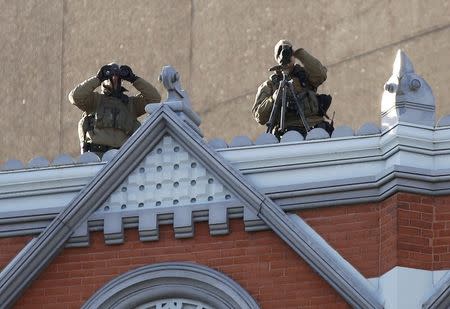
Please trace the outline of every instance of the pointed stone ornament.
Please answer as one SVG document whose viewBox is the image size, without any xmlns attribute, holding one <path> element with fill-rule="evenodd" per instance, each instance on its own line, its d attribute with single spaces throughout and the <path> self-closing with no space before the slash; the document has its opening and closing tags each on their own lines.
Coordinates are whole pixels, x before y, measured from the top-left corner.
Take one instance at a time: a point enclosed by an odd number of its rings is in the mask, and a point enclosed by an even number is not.
<svg viewBox="0 0 450 309">
<path fill-rule="evenodd" d="M 163 67 L 158 80 L 163 84 L 167 91 L 167 99 L 159 103 L 148 104 L 145 108 L 146 112 L 150 114 L 154 112 L 163 104 L 167 105 L 185 122 L 201 136 L 203 135 L 199 127 L 201 120 L 198 114 L 192 110 L 190 99 L 186 91 L 182 89 L 179 74 L 172 66 L 168 65 Z"/>
<path fill-rule="evenodd" d="M 396 74 L 397 77 L 400 78 L 405 75 L 415 73 L 414 67 L 411 61 L 404 51 L 403 51 L 399 49 L 397 52 L 396 57 L 394 61 L 393 68 L 393 74 Z"/>
<path fill-rule="evenodd" d="M 393 73 L 385 85 L 381 105 L 381 123 L 383 131 L 391 128 L 400 122 L 403 122 L 435 127 L 435 100 L 431 88 L 423 78 L 415 73 L 413 65 L 406 53 L 401 50 L 398 50 L 393 67 Z"/>
</svg>

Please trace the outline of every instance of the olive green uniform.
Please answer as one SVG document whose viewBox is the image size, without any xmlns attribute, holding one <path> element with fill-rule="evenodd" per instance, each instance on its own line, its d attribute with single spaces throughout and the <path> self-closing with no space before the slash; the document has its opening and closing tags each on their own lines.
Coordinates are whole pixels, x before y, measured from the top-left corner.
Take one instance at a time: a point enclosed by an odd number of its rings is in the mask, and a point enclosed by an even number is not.
<svg viewBox="0 0 450 309">
<path fill-rule="evenodd" d="M 137 118 L 145 113 L 145 105 L 152 102 L 159 102 L 161 97 L 156 88 L 142 78 L 137 78 L 133 85 L 141 94 L 129 97 L 123 94 L 122 98 L 110 95 L 106 89 L 102 86 L 102 93 L 93 91 L 102 84 L 97 77 L 92 77 L 77 86 L 70 92 L 69 97 L 70 102 L 84 112 L 84 116 L 80 121 L 78 131 L 81 144 L 85 143 L 99 145 L 104 145 L 113 148 L 119 148 L 140 125 Z M 121 91 L 126 91 L 124 87 Z"/>
<path fill-rule="evenodd" d="M 290 76 L 293 81 L 293 85 L 296 93 L 306 91 L 307 93 L 303 102 L 305 118 L 311 128 L 325 120 L 319 114 L 318 104 L 316 94 L 317 87 L 323 83 L 327 77 L 327 69 L 315 58 L 303 49 L 299 49 L 294 52 L 294 57 L 301 61 L 303 67 L 296 64 L 305 75 L 306 81 L 304 85 L 297 76 Z M 271 76 L 271 78 L 259 86 L 256 96 L 252 111 L 254 118 L 259 124 L 263 125 L 267 123 L 270 117 L 274 102 L 272 95 L 278 88 L 278 83 L 281 78 L 275 74 Z M 286 126 L 304 128 L 301 120 L 293 109 L 286 112 Z M 279 119 L 276 119 L 276 123 L 279 123 Z"/>
</svg>

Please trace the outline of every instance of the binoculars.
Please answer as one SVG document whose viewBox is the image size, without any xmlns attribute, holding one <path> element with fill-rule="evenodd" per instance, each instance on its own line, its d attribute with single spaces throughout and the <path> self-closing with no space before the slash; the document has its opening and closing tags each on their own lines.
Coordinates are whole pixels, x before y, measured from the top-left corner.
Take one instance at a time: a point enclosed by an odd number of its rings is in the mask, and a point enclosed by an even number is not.
<svg viewBox="0 0 450 309">
<path fill-rule="evenodd" d="M 111 78 L 114 75 L 118 76 L 122 79 L 126 79 L 128 77 L 132 74 L 131 68 L 128 66 L 124 65 L 120 66 L 116 64 L 111 64 L 113 65 L 107 65 L 102 68 L 103 74 L 107 79 Z"/>
<path fill-rule="evenodd" d="M 284 66 L 285 65 L 289 64 L 291 62 L 291 58 L 293 54 L 293 52 L 292 47 L 284 45 L 283 44 L 280 54 L 281 58 L 279 62 L 280 62 L 280 64 Z"/>
<path fill-rule="evenodd" d="M 293 50 L 291 46 L 289 45 L 280 45 L 278 48 L 276 55 L 276 59 L 278 63 L 282 66 L 286 66 L 287 65 L 291 62 L 291 58 L 293 55 Z"/>
</svg>

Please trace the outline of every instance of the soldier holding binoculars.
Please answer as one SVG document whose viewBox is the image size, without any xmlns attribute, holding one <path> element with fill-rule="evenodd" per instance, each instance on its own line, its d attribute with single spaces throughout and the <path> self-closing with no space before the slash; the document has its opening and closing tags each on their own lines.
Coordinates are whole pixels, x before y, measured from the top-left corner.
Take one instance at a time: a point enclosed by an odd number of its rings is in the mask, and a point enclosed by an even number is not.
<svg viewBox="0 0 450 309">
<path fill-rule="evenodd" d="M 130 67 L 126 65 L 119 65 L 115 63 L 102 66 L 96 76 L 91 77 L 77 86 L 70 92 L 69 97 L 70 102 L 84 112 L 82 118 L 79 123 L 78 130 L 81 148 L 81 153 L 88 152 L 94 152 L 101 156 L 105 152 L 111 149 L 116 149 L 122 146 L 125 141 L 131 136 L 140 125 L 137 118 L 145 113 L 145 105 L 152 102 L 159 102 L 161 97 L 156 88 L 142 78 L 135 75 Z M 140 93 L 135 96 L 127 96 L 124 92 L 128 91 L 122 85 L 122 81 L 129 81 Z M 101 85 L 101 93 L 95 92 L 95 89 Z"/>
</svg>

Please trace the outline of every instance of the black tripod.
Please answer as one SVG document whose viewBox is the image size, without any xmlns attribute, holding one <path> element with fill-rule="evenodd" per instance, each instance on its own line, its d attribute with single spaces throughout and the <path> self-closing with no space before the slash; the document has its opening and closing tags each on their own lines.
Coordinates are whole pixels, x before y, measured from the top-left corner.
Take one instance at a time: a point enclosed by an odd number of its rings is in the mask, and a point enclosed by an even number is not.
<svg viewBox="0 0 450 309">
<path fill-rule="evenodd" d="M 287 106 L 286 97 L 289 90 L 290 97 L 294 100 L 296 112 L 302 123 L 307 133 L 311 129 L 306 120 L 301 103 L 300 103 L 307 94 L 306 92 L 302 92 L 297 96 L 295 92 L 293 87 L 292 80 L 288 80 L 287 74 L 282 71 L 283 78 L 279 84 L 278 91 L 270 116 L 269 120 L 266 124 L 268 128 L 266 132 L 268 133 L 272 133 L 279 115 L 280 115 L 280 123 L 279 128 L 280 132 L 284 132 L 286 128 L 285 118 L 286 118 Z M 279 98 L 281 92 L 281 101 Z"/>
</svg>

